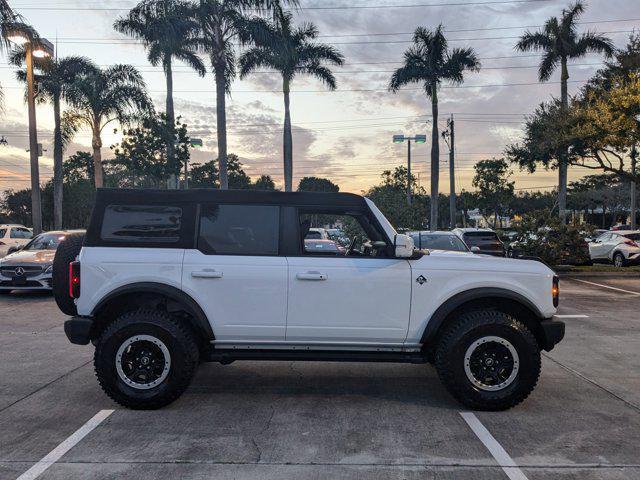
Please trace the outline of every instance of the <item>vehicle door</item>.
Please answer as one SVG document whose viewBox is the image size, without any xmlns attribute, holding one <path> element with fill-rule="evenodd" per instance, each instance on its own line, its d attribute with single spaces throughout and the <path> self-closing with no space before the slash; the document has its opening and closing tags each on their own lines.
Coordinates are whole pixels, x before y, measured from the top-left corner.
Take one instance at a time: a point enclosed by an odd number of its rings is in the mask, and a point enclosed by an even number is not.
<svg viewBox="0 0 640 480">
<path fill-rule="evenodd" d="M 608 258 L 607 251 L 608 253 L 610 239 L 611 241 L 612 234 L 607 232 L 603 234 L 596 238 L 593 242 L 589 243 L 589 249 L 590 255 L 592 260 L 599 259 L 604 259 Z"/>
<path fill-rule="evenodd" d="M 265 205 L 204 204 L 200 207 L 196 248 L 186 250 L 183 265 L 183 290 L 194 298 L 204 310 L 211 324 L 217 342 L 221 344 L 228 343 L 276 342 L 285 340 L 287 300 L 287 262 L 285 256 L 279 256 L 280 222 L 280 207 Z"/>
<path fill-rule="evenodd" d="M 289 267 L 289 293 L 286 338 L 288 342 L 314 343 L 322 345 L 341 345 L 402 344 L 406 338 L 409 320 L 411 296 L 411 269 L 408 260 L 394 258 L 392 240 L 388 238 L 376 220 L 364 207 L 362 211 L 349 211 L 342 209 L 299 208 L 295 211 L 293 232 L 296 236 L 297 254 L 287 256 Z M 340 228 L 351 240 L 349 247 L 343 251 L 320 252 L 305 248 L 304 238 L 311 227 Z"/>
</svg>

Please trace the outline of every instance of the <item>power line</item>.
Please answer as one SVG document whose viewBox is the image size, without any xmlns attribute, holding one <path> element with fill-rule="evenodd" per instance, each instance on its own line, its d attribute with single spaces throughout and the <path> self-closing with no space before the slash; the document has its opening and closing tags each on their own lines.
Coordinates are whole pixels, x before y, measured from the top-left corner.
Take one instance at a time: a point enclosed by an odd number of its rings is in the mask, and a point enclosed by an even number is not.
<svg viewBox="0 0 640 480">
<path fill-rule="evenodd" d="M 300 11 L 311 11 L 315 10 L 319 11 L 334 10 L 357 10 L 402 9 L 419 8 L 442 7 L 476 6 L 506 4 L 531 4 L 551 1 L 549 0 L 492 0 L 483 2 L 473 1 L 460 1 L 451 3 L 433 3 L 411 4 L 389 5 L 360 5 L 338 6 L 322 6 L 300 7 Z M 14 10 L 64 11 L 127 11 L 133 7 L 85 7 L 51 6 L 42 5 L 34 6 L 28 6 L 13 6 Z"/>
</svg>

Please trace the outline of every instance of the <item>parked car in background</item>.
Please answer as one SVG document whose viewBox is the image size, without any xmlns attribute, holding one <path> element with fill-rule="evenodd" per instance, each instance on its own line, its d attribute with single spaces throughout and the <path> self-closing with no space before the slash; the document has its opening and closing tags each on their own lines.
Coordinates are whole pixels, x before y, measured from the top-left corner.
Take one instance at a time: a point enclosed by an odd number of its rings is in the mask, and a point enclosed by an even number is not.
<svg viewBox="0 0 640 480">
<path fill-rule="evenodd" d="M 585 232 L 578 238 L 571 239 L 563 236 L 556 230 L 546 227 L 540 229 L 535 233 L 529 232 L 525 234 L 521 234 L 512 242 L 507 247 L 507 257 L 516 259 L 521 258 L 542 258 L 551 251 L 557 252 L 555 263 L 559 265 L 587 265 L 591 263 L 588 245 L 587 233 Z"/>
<path fill-rule="evenodd" d="M 326 240 L 322 239 L 318 240 L 314 239 L 305 239 L 304 244 L 306 253 L 326 254 L 331 255 L 336 255 L 340 254 L 344 255 L 345 251 L 345 247 L 342 246 L 331 240 Z"/>
<path fill-rule="evenodd" d="M 8 294 L 15 290 L 52 290 L 52 266 L 57 247 L 67 234 L 81 231 L 52 231 L 38 235 L 19 250 L 4 257 L 0 262 L 0 294 Z"/>
<path fill-rule="evenodd" d="M 314 240 L 330 240 L 329 234 L 328 233 L 326 229 L 322 228 L 310 228 L 308 232 L 305 237 L 305 239 Z"/>
<path fill-rule="evenodd" d="M 0 225 L 0 257 L 7 255 L 12 247 L 21 247 L 28 243 L 32 239 L 33 235 L 32 231 L 28 228 L 22 225 L 12 224 Z"/>
<path fill-rule="evenodd" d="M 611 231 L 631 231 L 631 225 L 623 224 L 618 224 L 612 227 L 611 226 Z"/>
<path fill-rule="evenodd" d="M 622 267 L 629 264 L 640 262 L 640 230 L 635 231 L 616 231 L 606 232 L 597 237 L 594 241 L 590 242 L 588 246 L 591 260 L 595 262 L 611 262 L 617 267 Z"/>
<path fill-rule="evenodd" d="M 506 256 L 506 251 L 503 243 L 498 237 L 495 231 L 490 229 L 474 228 L 457 228 L 451 231 L 466 243 L 472 252 L 476 253 L 502 257 Z"/>
<path fill-rule="evenodd" d="M 468 246 L 458 236 L 451 232 L 445 231 L 437 231 L 433 232 L 427 231 L 410 231 L 406 233 L 414 240 L 414 244 L 417 249 L 452 251 L 468 252 L 469 250 Z"/>
<path fill-rule="evenodd" d="M 342 230 L 336 228 L 332 228 L 326 230 L 330 239 L 337 243 L 339 245 L 345 247 L 349 246 L 351 240 L 347 236 Z"/>
</svg>

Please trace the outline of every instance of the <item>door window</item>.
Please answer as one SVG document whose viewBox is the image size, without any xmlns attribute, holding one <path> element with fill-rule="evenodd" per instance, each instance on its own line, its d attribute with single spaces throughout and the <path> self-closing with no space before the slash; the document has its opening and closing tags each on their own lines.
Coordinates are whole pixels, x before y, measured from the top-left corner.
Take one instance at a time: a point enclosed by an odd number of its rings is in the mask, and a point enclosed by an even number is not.
<svg viewBox="0 0 640 480">
<path fill-rule="evenodd" d="M 101 239 L 107 241 L 124 242 L 136 244 L 174 244 L 180 241 L 183 209 L 177 206 L 159 205 L 108 205 L 105 210 L 101 230 Z"/>
<path fill-rule="evenodd" d="M 19 239 L 30 239 L 34 236 L 33 235 L 31 231 L 25 228 L 22 228 L 18 227 L 16 228 L 12 228 L 10 234 L 10 238 Z"/>
<path fill-rule="evenodd" d="M 318 211 L 301 210 L 299 216 L 299 230 L 303 255 L 316 255 L 340 257 L 390 257 L 390 246 L 378 226 L 371 222 L 365 214 L 345 213 L 334 213 Z M 310 229 L 330 229 L 335 233 L 328 239 L 320 239 L 317 230 Z"/>
<path fill-rule="evenodd" d="M 202 206 L 200 218 L 200 226 L 198 242 L 198 249 L 205 254 L 214 255 L 278 255 L 279 235 L 279 207 L 275 206 L 255 205 L 213 205 L 209 204 Z"/>
</svg>

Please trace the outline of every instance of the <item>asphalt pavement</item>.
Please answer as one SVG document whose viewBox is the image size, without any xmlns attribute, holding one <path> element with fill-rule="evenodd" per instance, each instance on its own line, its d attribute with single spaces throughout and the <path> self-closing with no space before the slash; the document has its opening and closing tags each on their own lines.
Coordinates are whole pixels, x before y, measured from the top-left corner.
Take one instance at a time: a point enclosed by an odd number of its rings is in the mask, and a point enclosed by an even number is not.
<svg viewBox="0 0 640 480">
<path fill-rule="evenodd" d="M 130 411 L 113 404 L 101 391 L 93 375 L 92 346 L 71 346 L 61 328 L 64 320 L 50 295 L 18 294 L 0 297 L 0 479 L 171 479 L 175 478 L 258 479 L 526 479 L 640 479 L 640 278 L 582 277 L 562 280 L 560 312 L 568 326 L 565 340 L 544 357 L 540 384 L 522 405 L 506 412 L 468 412 L 443 389 L 432 366 L 425 365 L 292 362 L 237 362 L 231 365 L 203 364 L 188 391 L 175 403 L 159 411 Z"/>
</svg>

